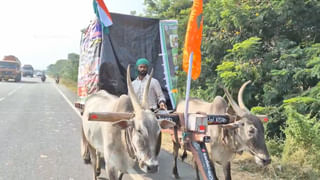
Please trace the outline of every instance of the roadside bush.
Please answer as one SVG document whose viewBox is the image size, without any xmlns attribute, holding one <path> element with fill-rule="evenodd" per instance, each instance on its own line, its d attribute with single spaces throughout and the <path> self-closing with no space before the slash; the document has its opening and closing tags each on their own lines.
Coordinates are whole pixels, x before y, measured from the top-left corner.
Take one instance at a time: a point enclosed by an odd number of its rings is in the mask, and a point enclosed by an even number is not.
<svg viewBox="0 0 320 180">
<path fill-rule="evenodd" d="M 284 144 L 284 140 L 279 138 L 275 138 L 273 139 L 266 139 L 266 144 L 270 155 L 272 156 L 281 157 L 281 156 L 283 152 Z"/>
<path fill-rule="evenodd" d="M 320 121 L 315 118 L 317 117 L 310 118 L 310 116 L 308 115 L 299 114 L 292 106 L 289 105 L 285 107 L 285 111 L 288 117 L 286 122 L 287 126 L 284 132 L 286 136 L 282 157 L 282 161 L 286 163 L 290 163 L 297 164 L 303 167 L 307 167 L 310 166 L 318 172 L 320 172 L 320 135 L 319 137 L 320 131 Z"/>
</svg>

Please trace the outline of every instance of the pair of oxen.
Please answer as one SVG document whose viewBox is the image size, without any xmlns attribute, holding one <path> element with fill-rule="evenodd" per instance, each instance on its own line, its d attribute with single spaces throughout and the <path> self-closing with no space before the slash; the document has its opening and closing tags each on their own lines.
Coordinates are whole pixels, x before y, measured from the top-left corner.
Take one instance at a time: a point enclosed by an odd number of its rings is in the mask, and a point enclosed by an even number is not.
<svg viewBox="0 0 320 180">
<path fill-rule="evenodd" d="M 105 168 L 109 180 L 122 179 L 123 173 L 130 173 L 134 172 L 133 168 L 137 163 L 141 170 L 147 173 L 157 173 L 159 164 L 158 159 L 161 143 L 161 129 L 173 128 L 176 124 L 171 121 L 157 119 L 155 114 L 148 107 L 148 92 L 153 72 L 151 74 L 143 94 L 143 99 L 140 104 L 133 89 L 130 74 L 130 69 L 128 66 L 127 73 L 127 77 L 128 95 L 114 96 L 103 90 L 101 90 L 87 98 L 83 115 L 82 138 L 82 155 L 86 163 L 91 163 L 93 167 L 93 179 L 97 179 L 101 172 L 101 160 L 104 160 Z M 216 125 L 208 127 L 208 133 L 211 137 L 210 147 L 213 161 L 223 166 L 225 179 L 231 179 L 230 166 L 230 162 L 235 154 L 246 150 L 253 154 L 258 164 L 263 165 L 267 165 L 271 161 L 265 144 L 264 135 L 264 128 L 258 116 L 254 115 L 247 109 L 243 103 L 242 96 L 245 86 L 250 82 L 246 82 L 240 89 L 239 94 L 239 106 L 233 99 L 228 91 L 224 89 L 228 99 L 237 117 L 236 121 L 226 125 Z M 226 115 L 228 106 L 225 100 L 218 95 L 211 104 L 200 100 L 194 99 L 189 101 L 189 109 L 190 113 L 204 112 L 209 114 Z M 111 112 L 120 113 L 115 122 L 105 122 L 89 121 L 89 114 L 92 112 Z M 179 144 L 174 142 L 174 158 L 173 177 L 179 178 L 177 167 L 177 160 Z M 184 108 L 185 102 L 180 102 L 177 107 L 177 112 L 183 112 Z M 199 178 L 199 174 L 197 169 L 197 178 Z"/>
</svg>

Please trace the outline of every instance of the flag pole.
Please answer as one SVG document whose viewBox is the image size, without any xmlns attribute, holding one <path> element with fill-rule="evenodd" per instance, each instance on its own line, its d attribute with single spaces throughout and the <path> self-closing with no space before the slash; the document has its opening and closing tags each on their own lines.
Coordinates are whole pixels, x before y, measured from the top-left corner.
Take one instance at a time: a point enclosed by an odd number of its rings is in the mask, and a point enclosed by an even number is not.
<svg viewBox="0 0 320 180">
<path fill-rule="evenodd" d="M 191 52 L 189 60 L 189 64 L 188 71 L 187 80 L 186 97 L 185 104 L 186 102 L 184 114 L 186 130 L 188 130 L 188 116 L 189 102 L 189 98 L 191 83 L 192 68 L 193 60 L 193 52 Z"/>
</svg>

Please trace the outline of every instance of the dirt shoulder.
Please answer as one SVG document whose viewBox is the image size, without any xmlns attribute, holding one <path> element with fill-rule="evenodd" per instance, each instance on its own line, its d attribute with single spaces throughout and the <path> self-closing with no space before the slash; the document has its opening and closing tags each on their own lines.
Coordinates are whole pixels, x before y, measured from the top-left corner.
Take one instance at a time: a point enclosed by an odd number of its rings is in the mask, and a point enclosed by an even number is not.
<svg viewBox="0 0 320 180">
<path fill-rule="evenodd" d="M 262 175 L 258 173 L 254 173 L 246 171 L 245 171 L 243 166 L 245 165 L 243 160 L 248 161 L 254 161 L 252 157 L 249 157 L 249 155 L 245 154 L 245 158 L 241 158 L 237 157 L 236 158 L 232 163 L 231 168 L 232 178 L 236 180 L 240 179 L 253 180 L 267 179 Z M 173 149 L 171 138 L 169 134 L 163 132 L 162 137 L 162 141 L 161 148 L 170 153 L 173 153 L 172 149 Z M 217 175 L 219 179 L 224 179 L 222 167 L 216 163 L 215 167 Z M 193 165 L 192 154 L 188 152 L 188 156 L 185 162 L 190 164 Z M 183 150 L 179 150 L 179 159 L 182 154 Z"/>
</svg>

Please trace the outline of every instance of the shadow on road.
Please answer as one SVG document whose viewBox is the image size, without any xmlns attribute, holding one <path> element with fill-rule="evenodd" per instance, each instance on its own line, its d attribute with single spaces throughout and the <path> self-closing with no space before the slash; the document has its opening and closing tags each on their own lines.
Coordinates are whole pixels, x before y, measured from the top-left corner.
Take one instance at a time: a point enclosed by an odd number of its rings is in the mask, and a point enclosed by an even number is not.
<svg viewBox="0 0 320 180">
<path fill-rule="evenodd" d="M 19 81 L 21 82 L 16 82 L 12 80 L 4 81 L 6 80 L 0 80 L 0 83 L 18 83 L 27 84 L 31 84 L 40 83 L 38 80 L 37 82 L 35 78 L 34 80 L 26 80 L 28 81 L 24 80 Z"/>
<path fill-rule="evenodd" d="M 109 180 L 106 178 L 102 177 L 98 177 L 98 180 Z"/>
<path fill-rule="evenodd" d="M 32 84 L 39 83 L 41 82 L 33 81 L 22 81 L 17 83 L 28 84 Z"/>
<path fill-rule="evenodd" d="M 22 81 L 18 82 L 12 81 L 0 81 L 0 83 L 17 83 L 22 84 L 20 83 L 25 84 L 33 84 L 38 83 L 40 82 L 32 81 Z"/>
</svg>

